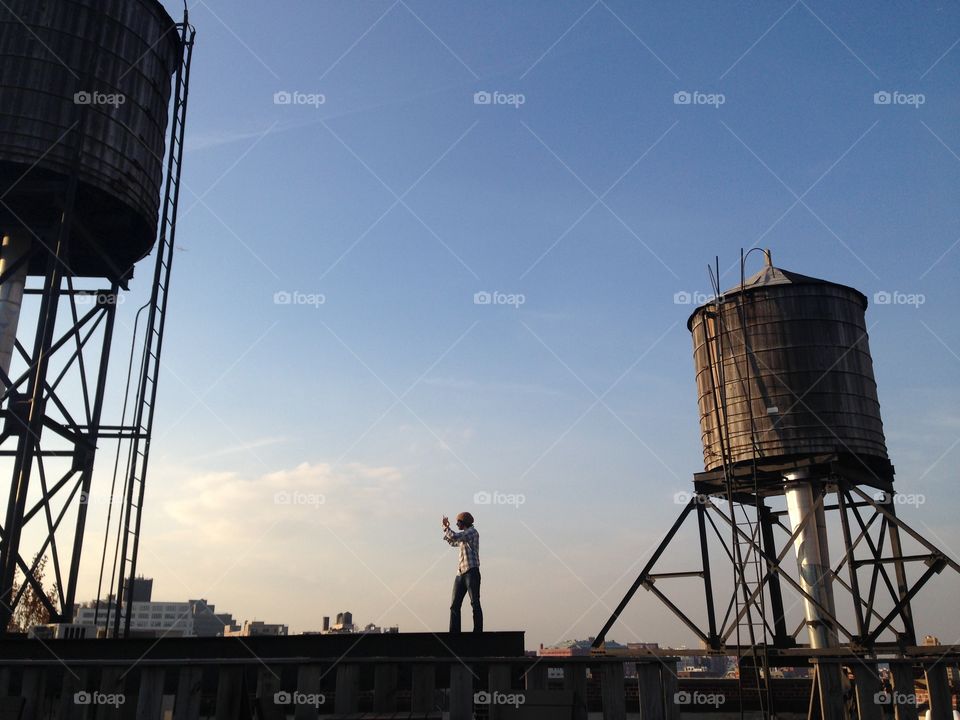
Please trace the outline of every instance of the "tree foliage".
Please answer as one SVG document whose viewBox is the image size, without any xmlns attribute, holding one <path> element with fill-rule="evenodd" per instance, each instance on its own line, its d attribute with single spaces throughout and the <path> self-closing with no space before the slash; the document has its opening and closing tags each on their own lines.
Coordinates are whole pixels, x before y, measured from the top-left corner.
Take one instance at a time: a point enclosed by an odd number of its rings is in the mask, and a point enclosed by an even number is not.
<svg viewBox="0 0 960 720">
<path fill-rule="evenodd" d="M 8 632 L 26 632 L 35 625 L 44 624 L 51 622 L 51 614 L 32 584 L 28 583 L 19 602 L 16 606 L 7 628 Z M 33 563 L 35 567 L 33 574 L 39 585 L 43 588 L 46 563 L 48 558 L 35 556 Z M 59 592 L 55 582 L 53 587 L 45 593 L 45 597 L 53 607 L 57 607 Z M 15 576 L 12 589 L 11 600 L 17 597 L 21 584 Z M 17 576 L 22 575 L 18 569 Z"/>
</svg>

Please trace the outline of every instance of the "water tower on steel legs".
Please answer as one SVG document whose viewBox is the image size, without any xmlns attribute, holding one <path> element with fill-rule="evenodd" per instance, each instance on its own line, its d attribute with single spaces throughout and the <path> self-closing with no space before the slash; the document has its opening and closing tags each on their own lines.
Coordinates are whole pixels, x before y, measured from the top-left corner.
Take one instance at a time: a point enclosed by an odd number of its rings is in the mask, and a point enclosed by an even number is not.
<svg viewBox="0 0 960 720">
<path fill-rule="evenodd" d="M 0 419 L 0 471 L 11 478 L 0 530 L 0 633 L 4 633 L 27 591 L 40 599 L 53 623 L 72 620 L 88 508 L 94 498 L 109 499 L 113 493 L 91 485 L 97 447 L 112 441 L 127 452 L 127 469 L 117 487 L 119 511 L 111 502 L 109 523 L 117 523 L 117 607 L 122 607 L 123 578 L 135 576 L 140 520 L 173 250 L 193 31 L 186 19 L 176 24 L 157 0 L 6 0 L 0 8 Z M 134 265 L 151 252 L 157 240 L 158 219 L 160 230 L 150 298 L 138 315 L 133 341 L 140 351 L 139 373 L 133 372 L 135 395 L 118 423 L 107 425 L 102 418 L 108 365 L 118 306 L 133 276 Z M 41 562 L 52 560 L 43 570 L 47 586 L 39 581 Z"/>
<path fill-rule="evenodd" d="M 846 681 L 841 675 L 840 657 L 876 662 L 879 652 L 908 656 L 917 643 L 911 601 L 931 577 L 948 567 L 960 573 L 960 565 L 898 518 L 893 469 L 887 454 L 865 320 L 868 298 L 853 288 L 775 268 L 767 250 L 763 269 L 747 279 L 741 257 L 741 283 L 696 309 L 690 317 L 705 471 L 695 475 L 693 493 L 684 493 L 679 517 L 593 643 L 599 649 L 608 631 L 641 586 L 654 594 L 698 637 L 704 650 L 738 656 L 742 686 L 747 684 L 767 718 L 775 712 L 770 667 L 815 664 L 817 709 L 823 718 L 846 717 L 838 709 Z M 693 570 L 664 571 L 661 566 L 674 555 L 667 550 L 688 518 L 696 516 L 700 559 Z M 692 617 L 670 594 L 669 580 L 695 579 L 701 583 L 703 617 Z M 907 540 L 918 549 L 907 553 Z M 718 573 L 718 561 L 728 569 Z"/>
</svg>

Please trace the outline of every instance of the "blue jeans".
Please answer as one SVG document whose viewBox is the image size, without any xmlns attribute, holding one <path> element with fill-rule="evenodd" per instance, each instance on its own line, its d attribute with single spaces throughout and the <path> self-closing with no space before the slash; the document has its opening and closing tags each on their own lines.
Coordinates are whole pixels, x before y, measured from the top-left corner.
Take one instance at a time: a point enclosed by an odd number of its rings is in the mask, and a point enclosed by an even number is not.
<svg viewBox="0 0 960 720">
<path fill-rule="evenodd" d="M 480 601 L 480 589 L 481 577 L 479 568 L 472 568 L 457 576 L 454 582 L 451 607 L 450 608 L 450 624 L 449 629 L 450 633 L 459 633 L 461 629 L 461 608 L 465 595 L 469 592 L 473 616 L 473 632 L 483 632 L 483 616 Z"/>
</svg>

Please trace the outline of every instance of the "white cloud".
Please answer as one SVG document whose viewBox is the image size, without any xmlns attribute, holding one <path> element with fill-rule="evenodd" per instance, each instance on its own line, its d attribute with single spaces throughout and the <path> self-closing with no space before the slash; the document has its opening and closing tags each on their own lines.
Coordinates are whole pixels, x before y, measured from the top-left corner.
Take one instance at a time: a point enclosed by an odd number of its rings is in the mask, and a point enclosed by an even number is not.
<svg viewBox="0 0 960 720">
<path fill-rule="evenodd" d="M 293 467 L 251 477 L 239 472 L 208 472 L 190 476 L 177 484 L 177 490 L 162 501 L 161 506 L 166 518 L 166 529 L 176 536 L 185 532 L 212 544 L 235 544 L 238 538 L 249 538 L 253 532 L 262 532 L 276 525 L 271 534 L 277 538 L 299 534 L 324 525 L 341 526 L 372 518 L 386 517 L 395 512 L 402 500 L 403 475 L 399 469 L 389 466 L 370 466 L 355 462 L 336 467 L 328 463 L 303 462 Z"/>
</svg>

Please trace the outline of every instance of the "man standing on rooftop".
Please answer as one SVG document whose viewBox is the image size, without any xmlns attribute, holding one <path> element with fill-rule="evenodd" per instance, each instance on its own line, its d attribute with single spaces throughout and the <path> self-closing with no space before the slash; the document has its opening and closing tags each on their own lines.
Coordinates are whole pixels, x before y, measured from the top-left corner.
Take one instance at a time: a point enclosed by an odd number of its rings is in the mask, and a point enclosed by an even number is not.
<svg viewBox="0 0 960 720">
<path fill-rule="evenodd" d="M 448 518 L 444 515 L 442 522 L 445 540 L 452 546 L 459 546 L 459 559 L 458 574 L 455 578 L 450 613 L 450 633 L 459 633 L 461 629 L 461 608 L 465 595 L 469 592 L 473 615 L 473 632 L 483 632 L 483 618 L 480 600 L 479 534 L 474 525 L 474 517 L 468 512 L 462 512 L 457 515 L 456 522 L 459 532 L 451 530 Z"/>
</svg>

